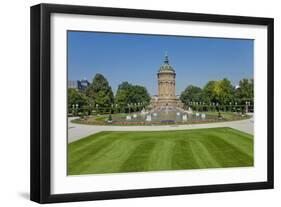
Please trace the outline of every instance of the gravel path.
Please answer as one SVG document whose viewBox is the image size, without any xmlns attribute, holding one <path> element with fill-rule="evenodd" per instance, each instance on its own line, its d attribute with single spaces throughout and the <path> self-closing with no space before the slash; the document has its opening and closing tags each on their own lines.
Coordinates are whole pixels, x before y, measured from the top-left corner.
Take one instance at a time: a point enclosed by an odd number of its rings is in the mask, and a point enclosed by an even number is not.
<svg viewBox="0 0 281 207">
<path fill-rule="evenodd" d="M 77 118 L 73 117 L 68 119 L 68 143 L 78 140 L 86 136 L 97 133 L 103 131 L 152 131 L 173 130 L 177 130 L 196 129 L 205 128 L 226 127 L 230 127 L 247 133 L 251 134 L 255 133 L 253 128 L 254 122 L 253 118 L 245 120 L 235 121 L 216 123 L 198 124 L 182 125 L 174 125 L 168 126 L 170 125 L 152 126 L 108 126 L 86 125 L 70 123 L 72 122 L 70 121 Z"/>
</svg>

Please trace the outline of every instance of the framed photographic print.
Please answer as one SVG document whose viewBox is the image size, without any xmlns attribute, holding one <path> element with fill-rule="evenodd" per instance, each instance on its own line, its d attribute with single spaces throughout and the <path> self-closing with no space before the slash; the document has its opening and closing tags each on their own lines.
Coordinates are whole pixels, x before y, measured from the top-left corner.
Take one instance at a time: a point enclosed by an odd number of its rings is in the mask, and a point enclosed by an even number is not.
<svg viewBox="0 0 281 207">
<path fill-rule="evenodd" d="M 273 188 L 273 19 L 269 18 L 234 16 L 96 7 L 44 4 L 31 6 L 31 200 L 42 203 L 94 200 L 216 192 Z"/>
</svg>

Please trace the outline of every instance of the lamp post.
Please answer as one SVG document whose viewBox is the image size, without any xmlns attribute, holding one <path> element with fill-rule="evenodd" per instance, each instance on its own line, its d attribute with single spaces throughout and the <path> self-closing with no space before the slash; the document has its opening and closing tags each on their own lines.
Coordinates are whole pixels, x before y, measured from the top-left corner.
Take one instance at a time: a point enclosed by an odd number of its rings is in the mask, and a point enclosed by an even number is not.
<svg viewBox="0 0 281 207">
<path fill-rule="evenodd" d="M 130 104 L 126 104 L 128 105 L 129 113 L 130 115 Z"/>
<path fill-rule="evenodd" d="M 99 113 L 99 106 L 100 105 L 96 104 L 96 108 L 98 115 Z"/>
<path fill-rule="evenodd" d="M 72 115 L 74 115 L 75 111 L 75 104 L 72 104 Z"/>
<path fill-rule="evenodd" d="M 78 114 L 78 112 L 79 104 L 77 102 L 76 106 L 76 110 Z"/>
<path fill-rule="evenodd" d="M 75 103 L 76 110 L 76 112 L 79 116 L 79 111 L 78 110 L 79 106 L 78 102 L 76 105 Z"/>
<path fill-rule="evenodd" d="M 90 103 L 89 106 L 89 115 L 92 115 L 93 112 L 92 107 L 92 103 Z"/>
<path fill-rule="evenodd" d="M 250 106 L 250 102 L 246 101 L 245 104 L 245 112 L 248 113 L 248 107 Z"/>
</svg>

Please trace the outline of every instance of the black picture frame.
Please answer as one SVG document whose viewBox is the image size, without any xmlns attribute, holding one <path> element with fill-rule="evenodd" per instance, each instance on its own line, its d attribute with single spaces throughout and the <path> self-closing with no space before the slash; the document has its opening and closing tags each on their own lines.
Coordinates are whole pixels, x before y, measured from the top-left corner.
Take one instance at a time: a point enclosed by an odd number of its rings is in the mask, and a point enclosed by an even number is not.
<svg viewBox="0 0 281 207">
<path fill-rule="evenodd" d="M 40 4 L 31 7 L 31 34 L 30 38 L 31 44 L 31 127 L 31 144 L 30 159 L 31 163 L 30 186 L 30 200 L 40 203 L 47 203 L 95 200 L 158 196 L 218 192 L 247 190 L 264 189 L 271 189 L 274 185 L 274 149 L 273 145 L 274 125 L 274 76 L 273 72 L 274 33 L 274 19 L 268 18 L 220 15 L 176 12 L 112 8 L 81 6 L 66 5 L 46 4 Z M 154 19 L 175 20 L 201 22 L 230 23 L 237 24 L 260 25 L 267 26 L 267 57 L 268 61 L 267 66 L 267 72 L 268 76 L 267 85 L 267 94 L 268 114 L 267 125 L 268 129 L 267 136 L 267 182 L 255 182 L 231 184 L 226 184 L 176 187 L 113 191 L 97 192 L 91 192 L 67 194 L 51 194 L 50 171 L 51 167 L 50 152 L 51 148 L 50 137 L 51 124 L 50 103 L 51 98 L 50 83 L 51 76 L 50 71 L 50 34 L 51 30 L 50 15 L 53 13 L 59 13 L 123 17 L 146 18 Z"/>
</svg>

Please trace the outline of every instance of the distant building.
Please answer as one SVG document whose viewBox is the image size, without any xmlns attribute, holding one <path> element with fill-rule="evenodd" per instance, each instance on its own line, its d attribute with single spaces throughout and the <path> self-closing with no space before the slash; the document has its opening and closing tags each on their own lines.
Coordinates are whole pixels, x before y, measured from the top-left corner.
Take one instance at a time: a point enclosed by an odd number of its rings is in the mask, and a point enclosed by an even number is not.
<svg viewBox="0 0 281 207">
<path fill-rule="evenodd" d="M 87 80 L 83 79 L 84 80 L 75 80 L 77 81 L 69 80 L 68 83 L 68 88 L 72 88 L 82 91 L 84 91 L 90 84 Z"/>
</svg>

